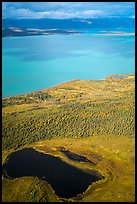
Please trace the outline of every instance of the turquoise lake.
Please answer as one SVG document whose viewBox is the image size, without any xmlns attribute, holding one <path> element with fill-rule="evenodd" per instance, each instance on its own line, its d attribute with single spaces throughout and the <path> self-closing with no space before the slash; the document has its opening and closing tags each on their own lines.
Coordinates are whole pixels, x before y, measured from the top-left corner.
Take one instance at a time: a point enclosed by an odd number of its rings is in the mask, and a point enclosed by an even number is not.
<svg viewBox="0 0 137 204">
<path fill-rule="evenodd" d="M 2 98 L 26 93 L 51 87 L 61 83 L 76 79 L 86 79 L 90 80 L 99 79 L 97 80 L 105 79 L 106 76 L 114 74 L 134 74 L 135 70 L 135 36 L 101 36 L 96 34 L 101 32 L 97 30 L 96 31 L 83 33 L 79 35 L 49 35 L 35 36 L 15 37 L 3 38 L 2 41 Z"/>
</svg>

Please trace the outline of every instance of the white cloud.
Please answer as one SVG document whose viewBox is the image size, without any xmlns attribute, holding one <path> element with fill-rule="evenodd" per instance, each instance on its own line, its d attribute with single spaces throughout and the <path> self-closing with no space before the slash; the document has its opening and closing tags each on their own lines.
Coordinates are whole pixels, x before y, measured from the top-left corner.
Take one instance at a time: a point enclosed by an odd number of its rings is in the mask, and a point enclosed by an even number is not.
<svg viewBox="0 0 137 204">
<path fill-rule="evenodd" d="M 88 24 L 92 24 L 92 22 L 88 20 L 74 20 L 72 21 L 78 22 L 87 23 Z"/>
<path fill-rule="evenodd" d="M 135 13 L 134 8 L 135 6 L 133 2 L 3 2 L 2 5 L 2 17 L 5 18 L 61 18 L 59 19 L 66 18 L 64 19 L 73 18 L 85 18 L 106 17 L 123 16 L 128 16 L 133 18 Z"/>
<path fill-rule="evenodd" d="M 77 18 L 92 18 L 100 16 L 102 12 L 98 10 L 86 10 L 88 11 L 83 11 L 71 12 L 55 11 L 43 12 L 42 15 L 43 17 L 52 18 L 57 18 L 61 19 L 64 18 L 62 19 Z"/>
<path fill-rule="evenodd" d="M 10 11 L 9 9 L 9 14 L 7 15 L 12 16 L 16 18 L 21 18 L 25 19 L 28 18 L 33 19 L 33 18 L 37 19 L 44 18 L 51 18 L 62 19 L 79 18 L 92 18 L 100 16 L 103 13 L 99 10 L 88 10 L 72 12 L 56 11 L 37 12 L 32 11 L 29 9 L 22 9 L 20 8 L 15 10 L 13 7 Z"/>
</svg>

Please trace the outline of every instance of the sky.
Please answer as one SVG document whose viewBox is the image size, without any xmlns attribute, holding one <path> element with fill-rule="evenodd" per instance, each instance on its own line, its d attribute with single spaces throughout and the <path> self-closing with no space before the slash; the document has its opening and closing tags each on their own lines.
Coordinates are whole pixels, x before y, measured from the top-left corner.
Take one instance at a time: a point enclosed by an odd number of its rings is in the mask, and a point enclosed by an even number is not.
<svg viewBox="0 0 137 204">
<path fill-rule="evenodd" d="M 7 18 L 24 19 L 36 19 L 45 18 L 64 19 L 68 19 L 77 18 L 81 19 L 98 18 L 105 17 L 109 18 L 124 17 L 135 18 L 135 2 L 2 2 L 2 17 L 3 19 Z"/>
</svg>

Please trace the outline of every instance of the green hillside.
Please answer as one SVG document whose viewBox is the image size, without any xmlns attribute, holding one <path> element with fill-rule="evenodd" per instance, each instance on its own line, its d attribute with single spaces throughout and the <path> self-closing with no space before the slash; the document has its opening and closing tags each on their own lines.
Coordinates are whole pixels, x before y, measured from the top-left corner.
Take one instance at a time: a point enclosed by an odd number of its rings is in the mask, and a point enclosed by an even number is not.
<svg viewBox="0 0 137 204">
<path fill-rule="evenodd" d="M 126 78 L 120 79 L 115 77 L 100 81 L 82 80 L 77 80 L 63 84 L 53 88 L 32 93 L 4 99 L 3 102 L 3 112 L 2 121 L 3 140 L 2 144 L 4 149 L 17 148 L 21 146 L 42 140 L 49 139 L 56 137 L 66 138 L 70 137 L 75 138 L 91 137 L 94 135 L 111 135 L 122 136 L 120 135 L 134 136 L 134 78 Z"/>
<path fill-rule="evenodd" d="M 94 168 L 91 165 L 72 161 L 59 151 L 61 147 L 84 156 L 96 163 L 95 169 L 99 170 L 105 177 L 105 181 L 89 186 L 88 190 L 84 194 L 72 199 L 67 200 L 59 198 L 48 184 L 45 184 L 46 188 L 35 196 L 29 197 L 27 195 L 33 185 L 33 178 L 27 178 L 31 184 L 25 192 L 19 196 L 19 191 L 12 192 L 12 188 L 17 181 L 24 189 L 26 180 L 19 179 L 11 181 L 7 179 L 3 178 L 3 201 L 22 201 L 27 202 L 31 201 L 38 202 L 46 191 L 45 196 L 52 191 L 48 199 L 43 197 L 43 201 L 56 202 L 65 201 L 92 201 L 110 201 L 134 202 L 134 152 L 135 118 L 135 75 L 114 75 L 102 80 L 75 80 L 47 89 L 22 95 L 6 98 L 2 100 L 2 132 L 3 164 L 8 154 L 22 148 L 31 146 L 37 149 L 60 157 L 67 162 L 78 167 Z M 9 191 L 8 196 L 5 193 Z M 9 195 L 11 191 L 12 196 Z"/>
</svg>

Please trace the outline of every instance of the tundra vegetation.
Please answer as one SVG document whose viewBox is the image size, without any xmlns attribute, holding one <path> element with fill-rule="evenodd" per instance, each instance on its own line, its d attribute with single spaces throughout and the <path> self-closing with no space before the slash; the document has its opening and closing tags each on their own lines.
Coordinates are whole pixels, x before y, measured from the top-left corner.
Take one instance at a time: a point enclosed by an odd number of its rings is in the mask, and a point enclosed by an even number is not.
<svg viewBox="0 0 137 204">
<path fill-rule="evenodd" d="M 135 192 L 135 159 L 134 161 L 135 153 L 135 131 L 135 91 L 135 75 L 112 75 L 103 80 L 75 80 L 47 89 L 22 95 L 6 98 L 2 100 L 2 160 L 4 164 L 8 155 L 13 152 L 28 147 L 32 147 L 40 151 L 59 157 L 66 162 L 79 168 L 86 168 L 98 170 L 105 177 L 102 180 L 92 183 L 85 192 L 74 197 L 67 199 L 59 197 L 54 191 L 48 182 L 32 177 L 25 177 L 13 179 L 8 179 L 3 176 L 2 183 L 2 198 L 4 202 L 8 201 L 13 202 L 20 201 L 27 202 L 31 201 L 38 202 L 42 201 L 49 202 L 61 202 L 65 201 L 78 202 L 114 202 L 134 202 Z M 85 158 L 86 162 L 79 160 L 73 159 L 73 155 L 79 155 L 79 158 Z M 71 153 L 70 157 L 65 153 Z"/>
</svg>

